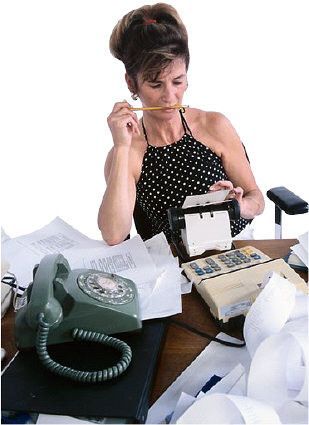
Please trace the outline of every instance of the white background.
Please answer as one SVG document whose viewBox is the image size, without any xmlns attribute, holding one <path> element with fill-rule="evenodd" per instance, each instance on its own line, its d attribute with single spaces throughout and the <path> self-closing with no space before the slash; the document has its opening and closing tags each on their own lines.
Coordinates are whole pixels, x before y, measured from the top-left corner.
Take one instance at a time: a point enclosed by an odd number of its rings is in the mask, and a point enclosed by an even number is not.
<svg viewBox="0 0 309 425">
<path fill-rule="evenodd" d="M 126 99 L 132 102 L 124 81 L 124 67 L 109 52 L 109 36 L 118 19 L 130 10 L 156 1 L 116 0 L 110 2 L 85 0 L 21 1 L 3 0 L 0 7 L 1 63 L 1 134 L 2 226 L 11 237 L 33 231 L 46 224 L 58 215 L 89 237 L 100 239 L 100 233 L 97 228 L 97 213 L 105 187 L 103 168 L 106 156 L 112 144 L 106 119 L 114 103 Z M 307 171 L 308 115 L 308 26 L 307 1 L 295 0 L 286 1 L 212 0 L 169 0 L 176 7 L 188 29 L 191 57 L 189 72 L 189 84 L 184 103 L 201 109 L 221 111 L 230 119 L 246 146 L 257 182 L 264 194 L 269 188 L 284 185 L 303 198 L 309 200 Z M 274 205 L 266 198 L 265 214 L 255 219 L 255 235 L 257 239 L 274 237 Z M 284 216 L 283 237 L 295 237 L 308 229 L 306 216 Z"/>
</svg>

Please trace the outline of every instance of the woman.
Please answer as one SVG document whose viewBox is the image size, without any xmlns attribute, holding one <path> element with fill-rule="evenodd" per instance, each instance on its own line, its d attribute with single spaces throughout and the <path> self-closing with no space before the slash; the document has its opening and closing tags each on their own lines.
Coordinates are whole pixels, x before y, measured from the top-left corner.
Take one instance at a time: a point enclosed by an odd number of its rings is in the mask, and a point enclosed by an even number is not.
<svg viewBox="0 0 309 425">
<path fill-rule="evenodd" d="M 124 240 L 130 232 L 135 204 L 143 211 L 150 223 L 150 236 L 163 231 L 169 241 L 171 236 L 167 217 L 167 208 L 181 206 L 187 195 L 203 194 L 211 190 L 230 189 L 230 197 L 235 197 L 240 204 L 241 219 L 230 223 L 233 237 L 240 233 L 254 217 L 262 212 L 264 208 L 263 196 L 255 181 L 243 146 L 236 132 L 226 117 L 216 112 L 208 112 L 188 107 L 185 112 L 177 109 L 153 110 L 143 112 L 143 117 L 139 121 L 127 100 L 115 104 L 107 122 L 112 134 L 114 146 L 108 155 L 105 166 L 105 174 L 107 186 L 99 211 L 98 224 L 104 240 L 111 245 L 117 244 Z M 160 106 L 167 107 L 182 103 L 183 96 L 188 86 L 187 75 L 189 56 L 187 31 L 176 10 L 170 5 L 159 3 L 154 5 L 141 7 L 126 14 L 115 26 L 110 39 L 110 49 L 113 55 L 124 63 L 126 71 L 125 78 L 133 99 L 139 98 L 144 107 Z"/>
</svg>

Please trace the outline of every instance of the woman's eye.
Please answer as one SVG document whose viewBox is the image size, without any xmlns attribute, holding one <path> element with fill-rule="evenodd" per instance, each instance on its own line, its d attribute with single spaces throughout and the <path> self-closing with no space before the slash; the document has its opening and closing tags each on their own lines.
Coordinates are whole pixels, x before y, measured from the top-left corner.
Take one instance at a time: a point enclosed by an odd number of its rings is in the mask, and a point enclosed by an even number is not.
<svg viewBox="0 0 309 425">
<path fill-rule="evenodd" d="M 155 84 L 150 84 L 150 87 L 154 89 L 160 88 L 161 87 L 161 83 L 157 83 Z M 177 85 L 181 85 L 184 83 L 181 81 L 174 81 L 173 84 L 179 86 Z"/>
</svg>

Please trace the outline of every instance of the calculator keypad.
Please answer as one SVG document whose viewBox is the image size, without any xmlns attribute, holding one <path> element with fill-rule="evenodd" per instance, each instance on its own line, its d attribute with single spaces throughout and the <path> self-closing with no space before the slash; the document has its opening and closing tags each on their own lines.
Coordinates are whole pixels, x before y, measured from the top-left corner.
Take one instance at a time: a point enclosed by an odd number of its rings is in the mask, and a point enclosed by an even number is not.
<svg viewBox="0 0 309 425">
<path fill-rule="evenodd" d="M 192 262 L 182 264 L 182 267 L 185 271 L 189 279 L 193 280 L 196 284 L 202 280 L 235 270 L 248 267 L 248 266 L 264 262 L 270 259 L 270 258 L 260 251 L 252 247 L 249 246 L 242 248 L 204 258 L 198 259 Z"/>
</svg>

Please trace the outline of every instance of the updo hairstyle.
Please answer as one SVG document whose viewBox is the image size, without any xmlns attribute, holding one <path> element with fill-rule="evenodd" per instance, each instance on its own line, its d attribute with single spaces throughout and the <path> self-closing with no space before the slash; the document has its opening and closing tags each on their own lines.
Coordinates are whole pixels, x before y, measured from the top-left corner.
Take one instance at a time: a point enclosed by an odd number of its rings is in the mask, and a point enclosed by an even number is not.
<svg viewBox="0 0 309 425">
<path fill-rule="evenodd" d="M 159 74 L 174 60 L 180 58 L 184 59 L 187 70 L 189 65 L 189 60 L 188 37 L 186 29 L 175 8 L 165 3 L 159 3 L 152 5 L 145 5 L 128 13 L 117 23 L 112 32 L 110 39 L 110 50 L 114 57 L 118 59 L 124 63 L 127 74 L 133 80 L 135 87 L 132 88 L 137 92 L 137 74 L 141 73 L 144 81 L 155 81 Z"/>
</svg>

